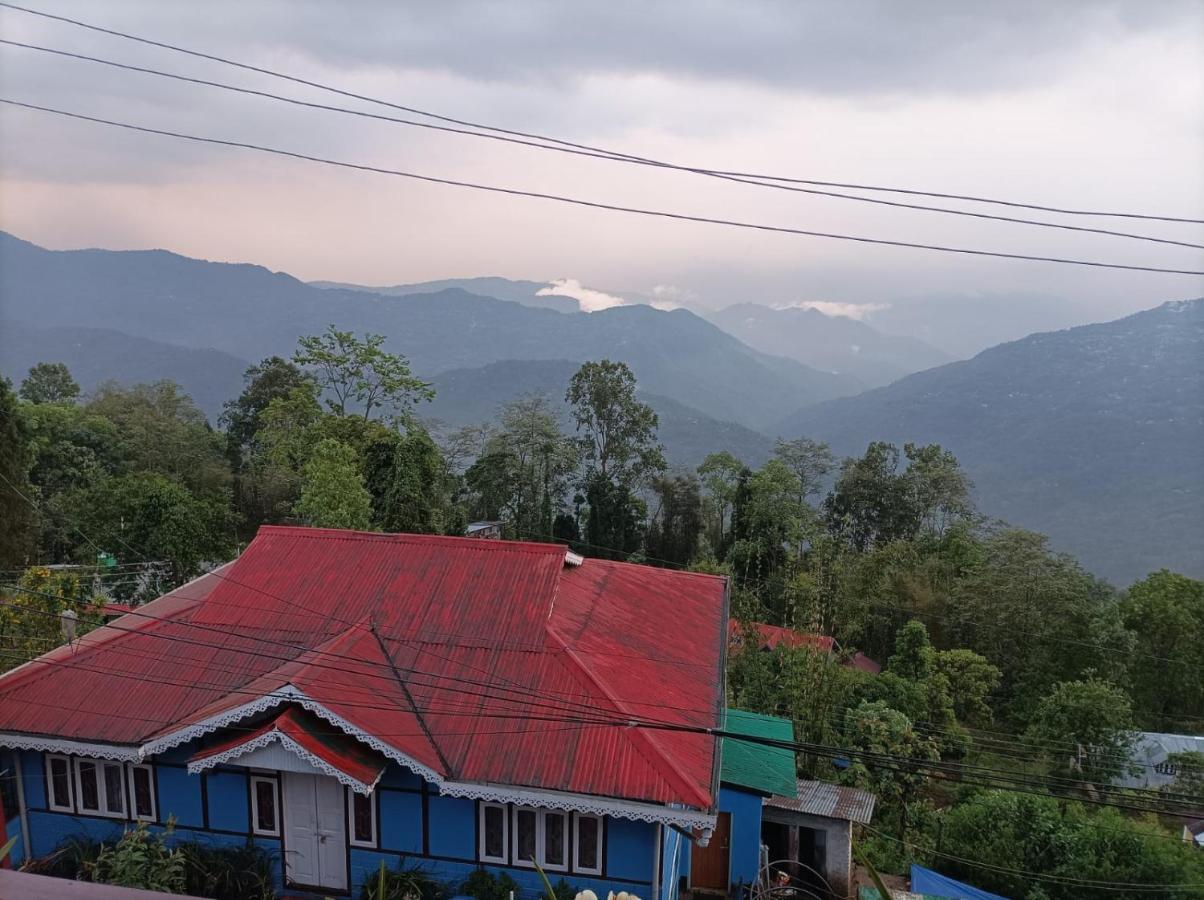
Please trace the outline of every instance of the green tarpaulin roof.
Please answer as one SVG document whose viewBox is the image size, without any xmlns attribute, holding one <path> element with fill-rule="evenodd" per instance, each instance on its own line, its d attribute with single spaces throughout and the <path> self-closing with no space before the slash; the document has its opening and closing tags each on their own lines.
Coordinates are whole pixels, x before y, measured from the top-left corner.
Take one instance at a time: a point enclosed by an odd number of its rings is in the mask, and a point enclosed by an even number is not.
<svg viewBox="0 0 1204 900">
<path fill-rule="evenodd" d="M 722 742 L 721 782 L 767 794 L 791 797 L 797 796 L 797 779 L 794 754 L 792 750 L 725 737 Z M 786 741 L 794 741 L 792 722 L 786 719 L 727 708 L 724 727 L 726 731 L 744 735 Z"/>
</svg>

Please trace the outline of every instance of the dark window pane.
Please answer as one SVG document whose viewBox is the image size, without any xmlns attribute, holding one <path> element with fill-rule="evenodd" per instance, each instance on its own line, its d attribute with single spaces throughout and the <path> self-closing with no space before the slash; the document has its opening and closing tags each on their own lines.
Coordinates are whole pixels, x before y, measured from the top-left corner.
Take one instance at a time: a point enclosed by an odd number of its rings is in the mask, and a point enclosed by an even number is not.
<svg viewBox="0 0 1204 900">
<path fill-rule="evenodd" d="M 566 814 L 548 812 L 544 814 L 545 824 L 545 864 L 563 867 L 567 863 L 566 850 L 567 826 Z"/>
<path fill-rule="evenodd" d="M 53 806 L 66 807 L 70 806 L 70 784 L 69 769 L 67 759 L 50 759 L 51 783 L 52 796 L 51 801 Z"/>
<path fill-rule="evenodd" d="M 505 858 L 505 809 L 497 807 L 484 807 L 484 855 L 493 858 Z"/>
<path fill-rule="evenodd" d="M 523 861 L 535 861 L 536 853 L 537 815 L 535 811 L 527 810 L 520 810 L 516 814 L 515 859 Z"/>
<path fill-rule="evenodd" d="M 256 780 L 254 783 L 255 787 L 256 807 L 256 826 L 259 831 L 276 832 L 276 810 L 274 784 L 266 780 Z"/>
<path fill-rule="evenodd" d="M 354 839 L 363 842 L 373 842 L 372 804 L 371 798 L 352 791 L 354 831 Z"/>
<path fill-rule="evenodd" d="M 92 811 L 99 811 L 99 795 L 96 764 L 91 762 L 79 762 L 80 801 L 81 809 Z"/>
<path fill-rule="evenodd" d="M 125 807 L 124 784 L 121 764 L 103 764 L 106 808 L 109 813 L 124 813 Z"/>
<path fill-rule="evenodd" d="M 580 868 L 598 869 L 598 840 L 600 825 L 600 819 L 583 816 L 577 819 L 577 863 Z"/>
<path fill-rule="evenodd" d="M 149 818 L 153 816 L 151 773 L 147 768 L 135 767 L 132 771 L 134 798 L 135 816 Z"/>
</svg>

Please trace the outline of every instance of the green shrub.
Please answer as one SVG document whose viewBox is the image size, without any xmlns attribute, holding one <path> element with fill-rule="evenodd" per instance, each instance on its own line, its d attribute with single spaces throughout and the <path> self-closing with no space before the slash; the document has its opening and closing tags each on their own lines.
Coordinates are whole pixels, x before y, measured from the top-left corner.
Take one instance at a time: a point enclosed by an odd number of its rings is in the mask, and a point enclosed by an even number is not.
<svg viewBox="0 0 1204 900">
<path fill-rule="evenodd" d="M 23 871 L 50 876 L 78 880 L 89 880 L 92 869 L 103 845 L 98 841 L 82 836 L 66 838 L 54 851 L 45 856 L 28 860 L 22 867 Z"/>
<path fill-rule="evenodd" d="M 366 881 L 360 893 L 360 900 L 441 900 L 450 893 L 445 886 L 435 880 L 420 866 L 412 865 L 403 865 L 395 870 L 386 869 L 383 860 L 380 865 L 379 873 Z"/>
<path fill-rule="evenodd" d="M 164 841 L 164 835 L 151 832 L 145 823 L 139 823 L 136 827 L 125 832 L 115 846 L 101 845 L 100 852 L 92 866 L 90 880 L 100 883 L 171 893 L 183 893 L 186 885 L 186 859 L 178 850 L 170 849 Z M 170 823 L 166 835 L 171 833 Z"/>
<path fill-rule="evenodd" d="M 478 868 L 461 884 L 460 893 L 470 896 L 477 900 L 509 900 L 512 891 L 517 897 L 520 893 L 519 886 L 515 880 L 507 874 L 503 873 L 499 876 L 495 876 L 482 868 Z"/>
<path fill-rule="evenodd" d="M 186 861 L 186 893 L 215 900 L 273 900 L 275 896 L 275 853 L 249 841 L 240 846 L 215 846 L 196 841 L 180 843 L 177 849 Z"/>
</svg>

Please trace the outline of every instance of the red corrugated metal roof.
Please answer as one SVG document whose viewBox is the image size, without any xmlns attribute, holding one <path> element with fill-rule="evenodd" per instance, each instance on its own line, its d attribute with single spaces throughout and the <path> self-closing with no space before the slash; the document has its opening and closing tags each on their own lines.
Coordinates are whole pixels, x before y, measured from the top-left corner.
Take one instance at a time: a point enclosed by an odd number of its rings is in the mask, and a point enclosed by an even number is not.
<svg viewBox="0 0 1204 900">
<path fill-rule="evenodd" d="M 821 652 L 832 653 L 836 644 L 833 637 L 800 632 L 793 629 L 758 622 L 752 623 L 759 637 L 759 649 L 773 650 L 780 646 L 794 649 L 806 646 Z M 743 641 L 743 628 L 737 620 L 731 619 L 728 624 L 729 639 L 736 643 Z"/>
<path fill-rule="evenodd" d="M 611 725 L 636 718 L 716 728 L 721 720 L 726 582 L 721 578 L 591 559 L 576 567 L 564 566 L 565 549 L 554 545 L 410 535 L 383 535 L 319 529 L 264 527 L 239 560 L 83 638 L 49 655 L 54 665 L 34 664 L 0 677 L 0 731 L 140 746 L 290 686 L 344 721 L 449 780 L 512 785 L 712 808 L 716 742 L 706 735 Z"/>
<path fill-rule="evenodd" d="M 193 754 L 188 762 L 197 763 L 224 755 L 259 740 L 269 733 L 277 732 L 299 745 L 303 750 L 342 772 L 358 783 L 369 787 L 375 784 L 384 770 L 387 760 L 349 736 L 331 732 L 328 724 L 301 709 L 290 707 L 255 729 L 234 734 Z"/>
</svg>

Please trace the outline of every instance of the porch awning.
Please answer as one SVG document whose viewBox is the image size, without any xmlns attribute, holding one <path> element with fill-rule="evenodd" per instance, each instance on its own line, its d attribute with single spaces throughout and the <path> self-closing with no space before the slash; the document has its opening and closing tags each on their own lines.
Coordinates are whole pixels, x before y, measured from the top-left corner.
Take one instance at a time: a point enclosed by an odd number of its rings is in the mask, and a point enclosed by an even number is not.
<svg viewBox="0 0 1204 900">
<path fill-rule="evenodd" d="M 274 743 L 314 768 L 365 794 L 371 791 L 382 774 L 387 763 L 386 759 L 357 740 L 337 730 L 333 725 L 298 707 L 290 707 L 257 728 L 232 735 L 221 742 L 196 752 L 188 761 L 188 772 L 196 774 L 221 764 L 228 764 L 240 759 L 242 765 L 266 766 L 260 752 Z M 260 758 L 253 761 L 251 753 Z"/>
</svg>

